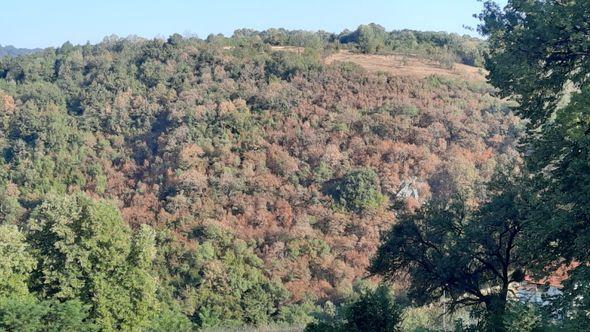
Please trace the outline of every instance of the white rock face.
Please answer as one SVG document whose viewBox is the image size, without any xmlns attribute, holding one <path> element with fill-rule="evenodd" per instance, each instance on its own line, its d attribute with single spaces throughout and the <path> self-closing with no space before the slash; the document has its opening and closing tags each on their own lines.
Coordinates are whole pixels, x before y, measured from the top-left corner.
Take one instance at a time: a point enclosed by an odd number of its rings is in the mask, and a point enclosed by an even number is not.
<svg viewBox="0 0 590 332">
<path fill-rule="evenodd" d="M 406 199 L 412 197 L 417 199 L 419 196 L 418 190 L 416 184 L 416 180 L 417 180 L 414 176 L 414 178 L 406 180 L 405 180 L 401 183 L 400 188 L 397 193 L 396 196 L 397 198 Z"/>
</svg>

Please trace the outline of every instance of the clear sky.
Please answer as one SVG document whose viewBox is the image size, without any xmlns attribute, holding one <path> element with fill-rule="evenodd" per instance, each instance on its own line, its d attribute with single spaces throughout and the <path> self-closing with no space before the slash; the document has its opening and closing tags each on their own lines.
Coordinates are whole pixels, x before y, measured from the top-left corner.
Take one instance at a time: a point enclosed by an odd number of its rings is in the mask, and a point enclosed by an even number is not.
<svg viewBox="0 0 590 332">
<path fill-rule="evenodd" d="M 478 22 L 471 16 L 482 8 L 482 4 L 476 0 L 325 0 L 214 0 L 210 1 L 194 0 L 35 0 L 4 0 L 0 10 L 0 44 L 21 47 L 37 47 L 58 46 L 67 41 L 77 44 L 99 42 L 104 36 L 115 34 L 122 37 L 133 34 L 147 38 L 166 37 L 174 33 L 193 33 L 204 39 L 209 33 L 222 33 L 229 36 L 237 28 L 251 28 L 259 30 L 282 27 L 289 29 L 322 30 L 337 33 L 346 28 L 353 29 L 359 25 L 374 22 L 382 25 L 389 30 L 407 28 L 411 29 L 456 32 L 462 34 L 471 32 L 464 29 L 463 25 L 475 26 Z"/>
</svg>

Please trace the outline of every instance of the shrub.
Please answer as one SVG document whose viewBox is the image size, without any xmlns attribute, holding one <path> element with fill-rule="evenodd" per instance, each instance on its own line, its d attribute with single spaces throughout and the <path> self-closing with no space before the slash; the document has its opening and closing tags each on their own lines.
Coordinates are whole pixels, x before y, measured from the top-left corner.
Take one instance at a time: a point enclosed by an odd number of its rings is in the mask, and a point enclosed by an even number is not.
<svg viewBox="0 0 590 332">
<path fill-rule="evenodd" d="M 400 326 L 402 313 L 392 294 L 386 286 L 382 285 L 373 290 L 368 289 L 362 290 L 358 297 L 343 305 L 335 316 L 326 320 L 313 323 L 308 325 L 305 330 L 307 332 L 334 331 L 332 332 L 377 331 L 400 331 Z"/>
<path fill-rule="evenodd" d="M 519 302 L 510 302 L 508 306 L 507 311 L 503 318 L 504 325 L 507 331 L 516 332 L 528 332 L 537 330 L 541 325 L 541 314 L 538 308 L 532 304 L 527 304 Z"/>
<path fill-rule="evenodd" d="M 146 331 L 153 332 L 160 332 L 169 331 L 178 332 L 191 331 L 195 329 L 188 317 L 179 311 L 177 310 L 173 310 L 170 308 L 165 308 L 160 311 L 156 318 L 152 321 L 151 325 Z"/>
</svg>

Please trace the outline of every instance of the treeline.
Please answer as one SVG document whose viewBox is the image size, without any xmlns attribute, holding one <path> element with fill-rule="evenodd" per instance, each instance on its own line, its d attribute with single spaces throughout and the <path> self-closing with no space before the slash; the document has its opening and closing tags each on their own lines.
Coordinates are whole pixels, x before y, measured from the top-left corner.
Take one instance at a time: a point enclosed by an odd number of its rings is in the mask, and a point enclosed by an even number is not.
<svg viewBox="0 0 590 332">
<path fill-rule="evenodd" d="M 13 57 L 17 56 L 30 54 L 41 51 L 42 50 L 38 48 L 34 49 L 21 48 L 17 48 L 11 45 L 8 45 L 4 46 L 0 45 L 0 58 L 6 56 Z"/>
<path fill-rule="evenodd" d="M 248 29 L 238 29 L 230 36 L 225 36 L 221 34 L 211 34 L 201 41 L 214 45 L 231 47 L 235 46 L 240 47 L 246 45 L 250 47 L 279 46 L 297 47 L 330 52 L 341 49 L 368 54 L 400 54 L 433 60 L 448 68 L 454 63 L 461 63 L 473 66 L 483 66 L 483 58 L 487 45 L 485 41 L 471 36 L 444 32 L 427 32 L 412 30 L 400 30 L 388 31 L 380 25 L 371 23 L 367 25 L 361 25 L 355 31 L 345 30 L 339 33 L 334 33 L 322 31 L 288 30 L 282 28 L 259 31 Z M 42 51 L 41 49 L 20 49 L 9 46 L 0 46 L 0 57 L 24 55 Z M 125 39 L 132 41 L 146 41 L 138 36 L 130 36 Z M 184 38 L 202 40 L 195 35 L 188 35 Z M 104 39 L 119 39 L 115 35 Z"/>
<path fill-rule="evenodd" d="M 229 44 L 247 40 L 257 40 L 264 44 L 276 46 L 287 46 L 332 49 L 347 49 L 368 54 L 389 54 L 394 53 L 399 54 L 416 55 L 420 57 L 435 60 L 449 66 L 456 62 L 474 66 L 483 66 L 483 57 L 487 47 L 485 41 L 468 35 L 460 35 L 455 33 L 439 32 L 427 32 L 411 30 L 400 30 L 388 31 L 383 27 L 374 23 L 366 25 L 362 25 L 353 31 L 345 30 L 337 34 L 323 31 L 314 32 L 298 30 L 272 29 L 261 31 L 246 29 L 236 30 L 231 37 L 226 39 Z M 210 41 L 223 39 L 222 35 L 211 35 L 206 39 Z"/>
<path fill-rule="evenodd" d="M 267 45 L 247 42 L 232 45 L 174 35 L 166 40 L 111 37 L 96 45 L 65 45 L 31 55 L 0 59 L 0 223 L 11 242 L 0 259 L 0 273 L 13 285 L 0 292 L 0 326 L 9 331 L 32 325 L 31 330 L 62 329 L 137 330 L 178 330 L 219 326 L 280 324 L 301 325 L 315 320 L 314 314 L 329 311 L 328 300 L 338 305 L 356 289 L 380 243 L 380 232 L 389 229 L 399 213 L 412 211 L 433 198 L 443 199 L 460 190 L 475 196 L 499 166 L 519 158 L 514 145 L 524 126 L 486 84 L 432 76 L 422 79 L 371 74 L 352 64 L 324 65 L 321 52 L 307 47 L 300 52 L 274 50 Z M 372 291 L 361 291 L 357 296 L 370 301 Z"/>
</svg>

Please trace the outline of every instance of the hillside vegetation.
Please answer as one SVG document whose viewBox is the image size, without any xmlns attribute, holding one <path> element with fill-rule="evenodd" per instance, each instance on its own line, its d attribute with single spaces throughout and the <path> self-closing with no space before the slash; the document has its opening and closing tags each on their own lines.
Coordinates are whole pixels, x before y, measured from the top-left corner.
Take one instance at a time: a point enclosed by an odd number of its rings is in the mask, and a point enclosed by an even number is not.
<svg viewBox="0 0 590 332">
<path fill-rule="evenodd" d="M 1 272 L 16 276 L 8 289 L 0 283 L 0 295 L 9 296 L 14 288 L 30 297 L 29 304 L 61 313 L 63 303 L 73 306 L 82 322 L 91 322 L 104 330 L 154 326 L 173 326 L 177 329 L 225 325 L 306 324 L 325 301 L 340 302 L 366 274 L 365 270 L 380 243 L 380 233 L 396 223 L 396 215 L 416 209 L 434 197 L 445 198 L 459 191 L 475 203 L 497 166 L 518 158 L 514 150 L 522 125 L 502 101 L 490 95 L 492 88 L 483 82 L 477 70 L 457 63 L 450 69 L 419 56 L 432 49 L 462 63 L 479 64 L 476 41 L 454 35 L 406 31 L 384 34 L 382 28 L 372 25 L 339 35 L 279 30 L 260 32 L 238 31 L 230 38 L 211 36 L 205 40 L 174 35 L 167 40 L 110 37 L 95 45 L 74 46 L 69 43 L 31 55 L 0 59 L 0 232 L 17 233 L 14 254 L 22 259 L 23 268 L 0 268 Z M 384 54 L 361 56 L 373 66 L 385 66 L 386 52 L 414 54 L 408 64 L 383 70 L 367 69 L 357 52 Z M 14 306 L 11 298 L 0 301 L 0 311 Z M 404 74 L 419 62 L 431 69 L 414 68 L 418 74 Z M 270 46 L 302 47 L 296 51 L 276 49 Z"/>
<path fill-rule="evenodd" d="M 21 48 L 17 48 L 11 45 L 8 45 L 4 46 L 0 45 L 0 58 L 6 56 L 13 57 L 17 56 L 30 54 L 41 51 L 42 50 L 38 48 L 34 49 Z"/>
</svg>

